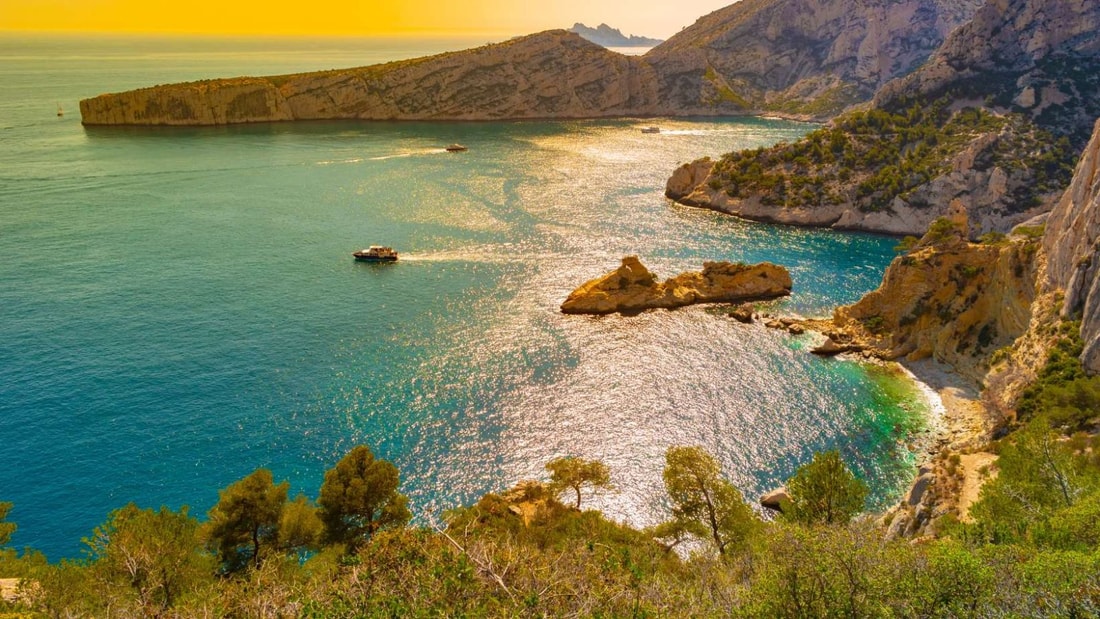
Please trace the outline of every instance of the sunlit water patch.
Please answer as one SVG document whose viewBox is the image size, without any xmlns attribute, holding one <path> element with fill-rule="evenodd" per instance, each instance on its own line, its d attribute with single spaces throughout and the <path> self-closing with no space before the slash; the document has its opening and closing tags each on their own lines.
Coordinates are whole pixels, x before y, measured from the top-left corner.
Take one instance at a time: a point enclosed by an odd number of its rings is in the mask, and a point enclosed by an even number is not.
<svg viewBox="0 0 1100 619">
<path fill-rule="evenodd" d="M 154 83 L 224 75 L 274 73 L 360 64 L 378 49 L 292 49 L 280 66 L 275 55 L 164 47 L 140 39 L 111 45 L 74 39 L 66 45 L 0 45 L 0 115 L 6 127 L 0 145 L 0 479 L 0 500 L 15 502 L 16 544 L 41 548 L 52 558 L 77 555 L 80 538 L 122 504 L 188 506 L 201 515 L 217 500 L 217 490 L 262 466 L 314 497 L 323 475 L 351 446 L 364 442 L 398 465 L 415 510 L 456 506 L 525 478 L 541 477 L 544 462 L 565 453 L 604 459 L 619 490 L 592 503 L 638 526 L 662 518 L 660 476 L 664 451 L 671 444 L 703 444 L 750 499 L 786 478 L 816 450 L 837 448 L 871 486 L 878 505 L 912 477 L 912 437 L 922 429 L 924 404 L 909 382 L 882 367 L 815 358 L 806 352 L 808 340 L 731 321 L 718 306 L 624 316 L 563 316 L 557 307 L 573 288 L 616 267 L 622 255 L 636 254 L 661 277 L 700 267 L 704 260 L 771 261 L 791 269 L 796 294 L 772 307 L 814 316 L 876 287 L 896 242 L 882 237 L 759 225 L 666 202 L 663 185 L 676 165 L 702 156 L 798 138 L 811 125 L 755 119 L 460 123 L 303 123 L 200 129 L 82 129 L 74 115 L 54 117 L 55 100 L 73 111 L 78 97 Z M 403 255 L 397 264 L 355 264 L 350 252 L 370 244 L 394 245 Z M 443 147 L 458 141 L 470 151 L 450 154 Z M 640 133 L 650 123 L 662 127 L 659 134 Z"/>
</svg>

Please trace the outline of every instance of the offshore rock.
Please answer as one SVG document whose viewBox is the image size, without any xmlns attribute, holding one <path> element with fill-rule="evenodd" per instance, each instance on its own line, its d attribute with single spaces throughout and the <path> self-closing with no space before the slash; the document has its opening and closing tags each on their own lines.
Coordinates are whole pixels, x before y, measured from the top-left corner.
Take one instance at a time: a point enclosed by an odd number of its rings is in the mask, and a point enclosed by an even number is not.
<svg viewBox="0 0 1100 619">
<path fill-rule="evenodd" d="M 791 498 L 786 488 L 781 487 L 767 493 L 760 497 L 759 502 L 761 506 L 774 511 L 782 512 L 782 506 L 784 502 L 790 502 Z"/>
<path fill-rule="evenodd" d="M 768 263 L 747 265 L 725 262 L 704 262 L 703 272 L 687 272 L 661 282 L 634 255 L 622 258 L 621 266 L 605 276 L 589 281 L 572 292 L 560 307 L 565 314 L 590 314 L 635 313 L 648 309 L 663 308 L 667 309 L 701 303 L 734 302 L 769 299 L 789 295 L 793 284 L 786 268 Z"/>
</svg>

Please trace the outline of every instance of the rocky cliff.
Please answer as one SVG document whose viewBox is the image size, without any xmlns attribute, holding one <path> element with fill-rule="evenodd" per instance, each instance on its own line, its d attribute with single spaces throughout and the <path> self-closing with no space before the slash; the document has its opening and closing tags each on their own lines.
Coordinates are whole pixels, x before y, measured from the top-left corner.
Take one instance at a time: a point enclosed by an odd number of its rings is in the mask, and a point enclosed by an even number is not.
<svg viewBox="0 0 1100 619">
<path fill-rule="evenodd" d="M 661 44 L 663 40 L 634 35 L 624 35 L 620 30 L 603 23 L 595 28 L 590 27 L 578 22 L 573 25 L 569 30 L 592 42 L 605 47 L 651 47 Z"/>
<path fill-rule="evenodd" d="M 1085 345 L 1082 360 L 1087 370 L 1094 374 L 1100 374 L 1100 122 L 1098 122 L 1091 140 L 1084 152 L 1069 188 L 1051 214 L 1047 222 L 1044 243 L 1046 258 L 1046 278 L 1044 284 L 1048 290 L 1064 292 L 1063 316 L 1081 319 L 1081 335 Z"/>
<path fill-rule="evenodd" d="M 550 31 L 479 48 L 418 59 L 353 69 L 270 77 L 224 79 L 160 86 L 115 94 L 106 94 L 80 102 L 82 118 L 85 125 L 204 125 L 314 119 L 436 119 L 481 120 L 508 118 L 550 118 L 605 117 L 659 113 L 654 70 L 640 59 L 619 55 L 565 31 Z"/>
<path fill-rule="evenodd" d="M 283 76 L 237 78 L 167 85 L 96 97 L 81 102 L 82 119 L 86 125 L 203 125 L 314 119 L 443 119 L 468 120 L 676 115 L 713 115 L 772 112 L 824 119 L 853 103 L 866 100 L 884 81 L 912 70 L 929 56 L 952 28 L 968 19 L 980 0 L 744 0 L 709 15 L 641 58 L 619 55 L 565 31 L 550 31 L 470 50 L 369 67 Z"/>
<path fill-rule="evenodd" d="M 1100 10 L 1100 4 L 1092 0 L 988 0 L 971 21 L 954 32 L 920 70 L 883 88 L 874 99 L 879 107 L 905 106 L 911 100 L 930 100 L 947 93 L 953 98 L 976 97 L 992 107 L 1024 113 L 1049 130 L 1075 136 L 1075 147 L 1083 146 L 1093 122 L 1100 114 Z"/>
<path fill-rule="evenodd" d="M 953 221 L 942 219 L 924 236 L 919 245 L 890 264 L 880 287 L 855 304 L 837 309 L 832 320 L 836 329 L 829 333 L 830 338 L 885 359 L 917 360 L 930 357 L 951 365 L 976 383 L 984 379 L 993 352 L 1011 344 L 1028 329 L 1035 292 L 1035 258 L 1040 239 L 1034 234 L 1021 234 L 980 244 L 966 241 L 966 214 L 958 208 Z"/>
<path fill-rule="evenodd" d="M 684 173 L 675 174 L 665 193 L 672 199 L 758 220 L 917 235 L 937 218 L 945 215 L 952 201 L 961 200 L 969 211 L 974 236 L 991 231 L 1003 232 L 1051 208 L 1070 180 L 1074 160 L 1090 134 L 1092 121 L 1100 114 L 1100 51 L 1095 26 L 1100 20 L 1100 3 L 1077 0 L 989 0 L 970 23 L 952 32 L 932 60 L 911 75 L 886 84 L 876 97 L 874 109 L 847 114 L 801 141 L 771 149 L 725 155 L 704 176 L 700 163 L 689 164 L 702 182 L 693 186 L 683 183 Z"/>
<path fill-rule="evenodd" d="M 980 6 L 981 0 L 743 0 L 705 16 L 647 54 L 646 58 L 655 68 L 663 98 L 675 102 L 677 108 L 701 114 L 716 108 L 728 111 L 776 112 L 811 118 L 829 118 L 855 102 L 868 100 L 881 85 L 918 67 L 940 45 L 951 30 L 967 21 Z"/>
<path fill-rule="evenodd" d="M 765 263 L 754 265 L 735 264 L 727 262 L 705 262 L 702 272 L 687 272 L 661 282 L 633 255 L 622 259 L 621 266 L 605 276 L 589 281 L 572 292 L 561 306 L 561 312 L 569 314 L 585 314 L 634 313 L 648 309 L 680 307 L 700 303 L 735 302 L 768 299 L 789 295 L 792 285 L 790 275 L 783 267 Z"/>
</svg>

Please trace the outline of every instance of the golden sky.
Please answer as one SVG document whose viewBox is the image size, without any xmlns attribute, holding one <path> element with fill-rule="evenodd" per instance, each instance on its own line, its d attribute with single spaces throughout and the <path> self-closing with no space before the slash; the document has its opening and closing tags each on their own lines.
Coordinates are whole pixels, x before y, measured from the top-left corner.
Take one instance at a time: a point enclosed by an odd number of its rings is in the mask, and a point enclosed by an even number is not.
<svg viewBox="0 0 1100 619">
<path fill-rule="evenodd" d="M 182 2 L 161 2 L 157 0 L 0 0 L 0 30 L 214 34 L 319 35 L 481 34 L 514 36 L 551 28 L 566 28 L 579 21 L 594 27 L 603 21 L 627 33 L 665 38 L 709 12 L 730 4 L 735 0 L 493 0 L 425 0 L 416 2 L 361 0 L 189 0 Z"/>
</svg>

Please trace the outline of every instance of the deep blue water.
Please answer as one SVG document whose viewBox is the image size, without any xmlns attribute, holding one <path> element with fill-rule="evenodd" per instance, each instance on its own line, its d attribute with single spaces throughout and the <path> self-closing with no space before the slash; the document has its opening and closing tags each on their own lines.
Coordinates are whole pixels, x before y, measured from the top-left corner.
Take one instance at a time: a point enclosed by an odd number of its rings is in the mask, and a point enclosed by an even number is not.
<svg viewBox="0 0 1100 619">
<path fill-rule="evenodd" d="M 882 502 L 912 475 L 909 436 L 922 427 L 923 404 L 914 390 L 887 370 L 808 355 L 807 340 L 731 321 L 716 307 L 596 318 L 560 315 L 558 305 L 574 287 L 617 266 L 620 256 L 635 253 L 662 278 L 715 259 L 777 262 L 792 270 L 796 292 L 781 309 L 819 315 L 876 287 L 896 241 L 881 237 L 758 225 L 666 202 L 663 182 L 680 161 L 799 137 L 810 125 L 758 119 L 479 123 L 305 123 L 198 129 L 81 128 L 76 101 L 103 92 L 204 77 L 279 73 L 359 65 L 484 43 L 452 40 L 283 40 L 30 38 L 0 35 L 0 347 L 0 500 L 16 503 L 9 518 L 20 526 L 12 545 L 40 548 L 52 559 L 80 555 L 80 539 L 123 504 L 187 506 L 200 516 L 216 502 L 218 490 L 261 466 L 313 497 L 324 473 L 352 446 L 363 442 L 398 465 L 415 511 L 455 506 L 541 473 L 546 460 L 565 454 L 602 458 L 619 489 L 590 503 L 637 525 L 661 518 L 663 451 L 671 444 L 701 444 L 719 457 L 725 472 L 751 499 L 787 477 L 816 450 L 839 447 Z M 390 244 L 403 253 L 397 265 L 356 264 L 349 253 L 368 244 Z M 442 151 L 452 141 L 471 147 L 467 154 Z M 660 135 L 640 134 L 642 124 L 663 126 Z"/>
</svg>

